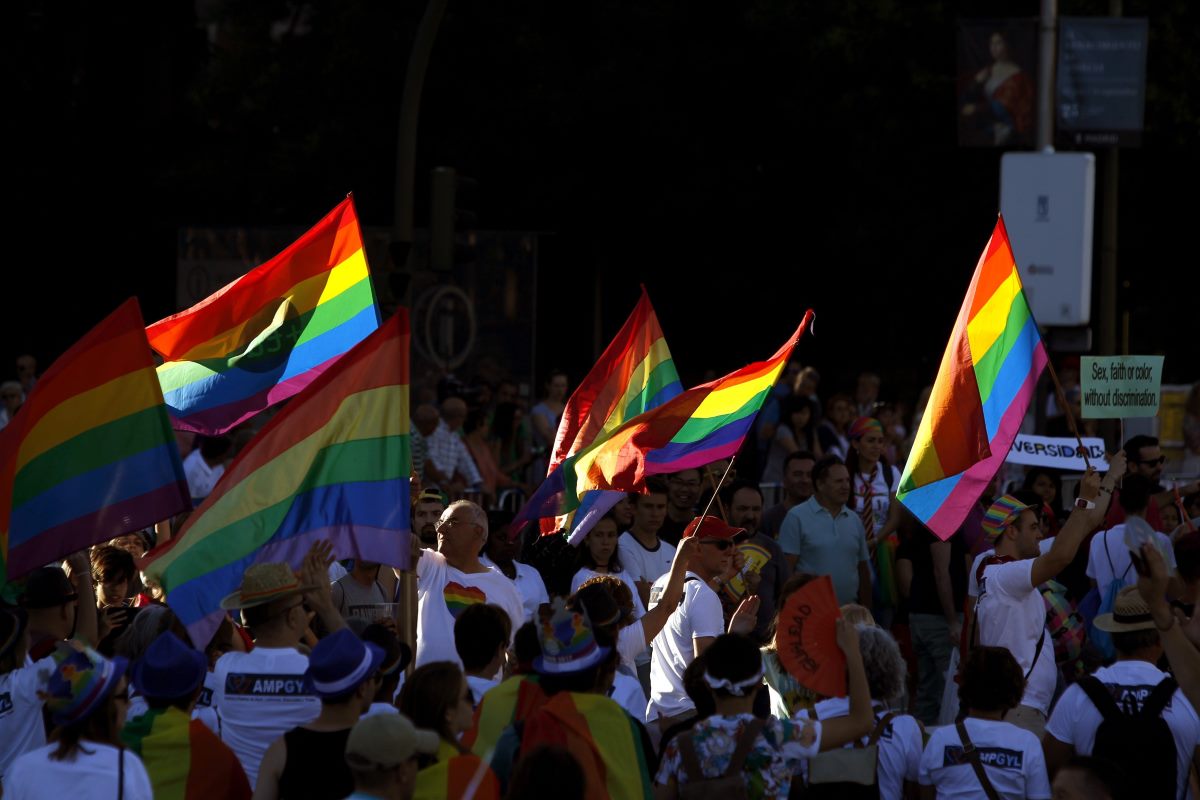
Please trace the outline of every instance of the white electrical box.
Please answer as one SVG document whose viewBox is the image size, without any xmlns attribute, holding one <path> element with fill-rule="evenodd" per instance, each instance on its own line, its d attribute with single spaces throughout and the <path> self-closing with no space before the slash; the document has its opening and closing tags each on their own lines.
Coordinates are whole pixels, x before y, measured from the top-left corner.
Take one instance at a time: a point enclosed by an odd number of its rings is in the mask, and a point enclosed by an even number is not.
<svg viewBox="0 0 1200 800">
<path fill-rule="evenodd" d="M 1092 283 L 1092 254 L 1095 178 L 1095 156 L 1090 153 L 1022 153 L 1006 153 L 1001 159 L 1000 206 L 1024 288 L 1035 318 L 1040 326 L 1080 326 L 1089 324 Z"/>
</svg>

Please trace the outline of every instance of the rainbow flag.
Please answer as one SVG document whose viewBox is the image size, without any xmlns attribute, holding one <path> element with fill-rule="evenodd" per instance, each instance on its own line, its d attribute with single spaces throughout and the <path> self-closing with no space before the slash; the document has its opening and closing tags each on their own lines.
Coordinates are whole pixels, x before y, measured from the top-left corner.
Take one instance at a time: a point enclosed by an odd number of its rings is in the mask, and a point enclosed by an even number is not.
<svg viewBox="0 0 1200 800">
<path fill-rule="evenodd" d="M 124 744 L 140 757 L 150 779 L 155 800 L 197 800 L 204 798 L 250 799 L 251 790 L 243 768 L 231 750 L 199 720 L 192 720 L 189 715 L 173 706 L 162 710 L 151 710 L 127 722 L 120 735 Z"/>
<path fill-rule="evenodd" d="M 645 798 L 653 796 L 648 765 L 645 759 L 636 722 L 610 698 L 594 694 L 558 692 L 526 719 L 523 727 L 520 752 L 522 756 L 542 745 L 559 747 L 571 753 L 584 771 L 587 800 L 599 800 L 605 798 Z"/>
<path fill-rule="evenodd" d="M 472 727 L 462 735 L 461 744 L 480 757 L 490 757 L 505 729 L 515 723 L 522 722 L 545 703 L 547 697 L 540 687 L 537 675 L 518 675 L 511 676 L 485 693 L 475 711 Z"/>
<path fill-rule="evenodd" d="M 558 511 L 566 509 L 563 494 L 566 484 L 564 462 L 579 451 L 604 439 L 628 420 L 679 395 L 682 389 L 675 366 L 644 285 L 640 298 L 632 313 L 566 404 L 549 464 L 547 480 L 543 482 L 514 522 L 514 528 L 535 517 L 543 517 L 542 529 L 544 534 L 568 529 L 571 544 L 580 542 L 597 520 L 610 510 L 626 493 L 618 491 L 587 492 L 580 500 L 577 508 L 560 516 Z"/>
<path fill-rule="evenodd" d="M 897 491 L 897 498 L 940 538 L 946 539 L 956 531 L 1006 457 L 1028 407 L 1048 357 L 1026 298 L 1002 218 L 1000 218 L 978 263 L 945 353 Z"/>
<path fill-rule="evenodd" d="M 287 249 L 191 308 L 150 325 L 146 331 L 152 348 L 165 359 L 157 373 L 176 428 L 211 435 L 222 433 L 269 407 L 296 394 L 379 326 L 379 317 L 353 201 L 349 197 Z"/>
<path fill-rule="evenodd" d="M 239 587 L 245 569 L 253 563 L 285 561 L 297 569 L 314 540 L 330 540 L 338 558 L 358 558 L 404 567 L 408 560 L 410 454 L 408 392 L 408 313 L 403 309 L 315 380 L 267 424 L 230 465 L 220 482 L 175 538 L 152 551 L 140 564 L 147 577 L 167 590 L 168 603 L 187 628 L 196 647 L 204 647 L 220 622 L 220 600 Z"/>
<path fill-rule="evenodd" d="M 599 489 L 629 491 L 640 491 L 646 477 L 697 467 L 734 455 L 740 447 L 756 415 L 813 316 L 810 309 L 794 334 L 769 360 L 755 363 L 721 378 L 686 391 L 661 406 L 631 419 L 604 439 L 570 458 L 565 495 L 568 502 L 586 492 Z"/>
<path fill-rule="evenodd" d="M 177 447 L 144 332 L 144 323 L 137 300 L 131 297 L 55 361 L 38 382 L 17 415 L 0 433 L 0 551 L 3 561 L 0 577 L 15 578 L 82 548 L 149 526 L 191 507 L 190 499 Z"/>
</svg>

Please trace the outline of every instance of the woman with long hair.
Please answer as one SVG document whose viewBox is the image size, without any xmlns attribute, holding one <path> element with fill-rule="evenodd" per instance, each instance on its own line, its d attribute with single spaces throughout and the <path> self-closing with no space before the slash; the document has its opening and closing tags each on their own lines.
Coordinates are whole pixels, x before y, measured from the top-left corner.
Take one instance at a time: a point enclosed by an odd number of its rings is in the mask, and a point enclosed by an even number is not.
<svg viewBox="0 0 1200 800">
<path fill-rule="evenodd" d="M 124 658 L 107 659 L 99 653 L 77 642 L 63 642 L 53 655 L 56 665 L 42 694 L 55 727 L 48 744 L 18 757 L 4 776 L 4 797 L 55 800 L 63 798 L 99 798 L 122 797 L 128 800 L 152 800 L 153 796 L 150 779 L 139 757 L 125 749 L 119 738 L 128 707 L 127 662 Z"/>
<path fill-rule="evenodd" d="M 805 450 L 813 453 L 819 459 L 822 453 L 817 434 L 816 405 L 810 398 L 793 394 L 783 400 L 781 412 L 781 421 L 768 447 L 766 462 L 762 478 L 762 483 L 782 484 L 784 476 L 784 461 L 788 455 L 799 450 Z"/>
<path fill-rule="evenodd" d="M 463 671 L 453 662 L 430 662 L 416 669 L 402 687 L 397 704 L 401 712 L 418 728 L 438 732 L 440 741 L 438 751 L 434 757 L 422 756 L 413 798 L 446 797 L 448 782 L 452 776 L 469 777 L 479 771 L 482 786 L 475 796 L 481 799 L 499 796 L 499 785 L 489 768 L 463 748 L 459 741 L 461 735 L 471 727 L 474 710 L 474 698 Z"/>
<path fill-rule="evenodd" d="M 883 453 L 886 443 L 882 424 L 875 418 L 859 417 L 846 429 L 850 447 L 846 457 L 846 465 L 852 484 L 850 506 L 861 518 L 873 560 L 875 610 L 884 627 L 890 627 L 892 615 L 899 602 L 895 573 L 895 552 L 899 544 L 897 532 L 901 519 L 901 507 L 895 496 L 901 477 L 899 470 L 888 462 Z"/>
<path fill-rule="evenodd" d="M 574 594 L 584 582 L 599 575 L 611 575 L 621 580 L 631 591 L 633 595 L 634 610 L 633 619 L 638 621 L 645 613 L 645 608 L 636 589 L 636 583 L 624 568 L 619 556 L 617 522 L 610 512 L 596 522 L 578 549 L 578 568 L 571 582 L 571 593 Z"/>
<path fill-rule="evenodd" d="M 825 455 L 834 455 L 842 459 L 846 459 L 849 448 L 849 441 L 845 433 L 853 417 L 853 401 L 847 394 L 835 394 L 827 400 L 825 415 L 817 429 L 819 445 Z"/>
</svg>

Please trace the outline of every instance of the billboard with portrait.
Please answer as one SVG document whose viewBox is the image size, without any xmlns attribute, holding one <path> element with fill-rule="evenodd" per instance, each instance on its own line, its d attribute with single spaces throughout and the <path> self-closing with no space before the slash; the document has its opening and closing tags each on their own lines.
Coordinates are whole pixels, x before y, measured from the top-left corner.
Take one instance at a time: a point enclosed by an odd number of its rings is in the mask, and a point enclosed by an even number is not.
<svg viewBox="0 0 1200 800">
<path fill-rule="evenodd" d="M 960 146 L 1020 148 L 1034 146 L 1036 133 L 1037 53 L 1037 19 L 998 19 L 994 20 L 959 20 L 957 35 L 957 97 L 958 140 Z"/>
</svg>

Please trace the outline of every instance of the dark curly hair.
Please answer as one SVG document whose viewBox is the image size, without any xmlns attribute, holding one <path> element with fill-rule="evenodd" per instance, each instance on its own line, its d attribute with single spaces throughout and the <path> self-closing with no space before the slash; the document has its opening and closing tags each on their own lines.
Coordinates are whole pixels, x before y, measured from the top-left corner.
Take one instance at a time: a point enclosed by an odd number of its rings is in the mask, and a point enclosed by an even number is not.
<svg viewBox="0 0 1200 800">
<path fill-rule="evenodd" d="M 1025 689 L 1025 676 L 1020 666 L 1009 650 L 998 647 L 978 646 L 972 650 L 964 665 L 959 692 L 960 705 L 967 710 L 990 712 L 996 711 L 1005 712 L 1019 705 Z"/>
</svg>

